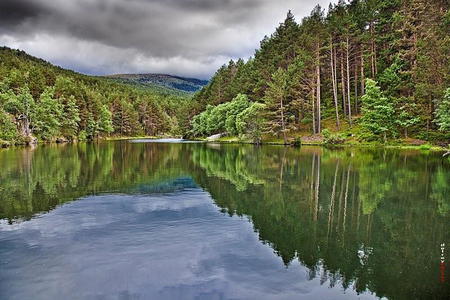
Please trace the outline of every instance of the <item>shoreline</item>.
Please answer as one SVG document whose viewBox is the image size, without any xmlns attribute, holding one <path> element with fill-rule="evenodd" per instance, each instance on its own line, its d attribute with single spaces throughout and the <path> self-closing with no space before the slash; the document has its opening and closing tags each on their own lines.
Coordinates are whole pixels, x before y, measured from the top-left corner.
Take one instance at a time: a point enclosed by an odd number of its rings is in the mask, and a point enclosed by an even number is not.
<svg viewBox="0 0 450 300">
<path fill-rule="evenodd" d="M 417 150 L 437 152 L 447 152 L 450 150 L 444 147 L 427 143 L 422 145 L 398 144 L 366 143 L 346 142 L 339 144 L 329 144 L 317 141 L 317 142 L 304 141 L 302 140 L 300 145 L 286 144 L 281 140 L 280 141 L 274 140 L 264 140 L 258 145 L 272 145 L 296 147 L 300 148 L 302 146 L 317 146 L 329 148 L 380 148 L 406 150 Z M 59 142 L 53 141 L 38 142 L 34 144 L 14 144 L 7 141 L 0 141 L 0 149 L 10 149 L 26 147 L 35 147 L 39 145 L 58 145 L 95 142 L 114 141 L 125 141 L 143 139 L 153 139 L 151 140 L 172 138 L 177 139 L 181 137 L 165 136 L 120 136 L 114 137 L 110 137 L 98 138 L 93 140 L 81 141 L 76 140 L 72 141 Z M 225 137 L 213 140 L 209 140 L 205 138 L 185 139 L 187 140 L 201 142 L 209 144 L 245 144 L 249 145 L 251 144 L 255 145 L 255 143 L 248 140 L 242 140 L 236 137 Z"/>
<path fill-rule="evenodd" d="M 292 144 L 286 144 L 282 141 L 272 141 L 263 141 L 258 145 L 275 145 L 295 147 L 308 146 L 318 146 L 332 148 L 384 148 L 389 149 L 412 150 L 417 150 L 439 152 L 447 152 L 450 150 L 444 147 L 427 143 L 422 145 L 397 144 L 367 143 L 350 143 L 346 142 L 339 144 L 329 144 L 322 142 L 308 142 L 302 141 L 300 146 L 296 146 Z M 198 139 L 193 139 L 197 141 L 202 141 L 206 143 L 227 144 L 256 144 L 252 142 L 244 140 L 239 140 L 238 138 L 232 137 L 233 138 L 227 137 L 229 138 L 222 138 L 214 140 Z"/>
</svg>

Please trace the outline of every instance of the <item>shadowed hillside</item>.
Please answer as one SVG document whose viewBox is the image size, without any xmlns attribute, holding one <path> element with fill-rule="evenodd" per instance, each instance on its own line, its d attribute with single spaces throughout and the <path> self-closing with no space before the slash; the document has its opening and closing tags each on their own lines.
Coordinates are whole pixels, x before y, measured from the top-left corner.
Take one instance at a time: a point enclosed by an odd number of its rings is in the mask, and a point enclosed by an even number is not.
<svg viewBox="0 0 450 300">
<path fill-rule="evenodd" d="M 176 76 L 169 75 L 165 74 L 118 74 L 114 75 L 106 76 L 107 78 L 111 78 L 125 83 L 132 84 L 144 87 L 162 87 L 184 92 L 192 93 L 197 91 L 201 89 L 208 84 L 208 80 L 202 80 L 194 78 L 187 78 Z"/>
</svg>

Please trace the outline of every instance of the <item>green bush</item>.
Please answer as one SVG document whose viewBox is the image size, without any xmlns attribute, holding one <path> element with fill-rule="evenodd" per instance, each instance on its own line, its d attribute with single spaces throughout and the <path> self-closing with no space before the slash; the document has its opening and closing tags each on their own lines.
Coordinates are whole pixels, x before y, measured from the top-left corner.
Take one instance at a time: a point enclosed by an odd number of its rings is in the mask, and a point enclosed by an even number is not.
<svg viewBox="0 0 450 300">
<path fill-rule="evenodd" d="M 422 144 L 424 145 L 420 145 L 419 148 L 421 150 L 430 150 L 432 147 L 432 145 L 428 144 Z"/>
<path fill-rule="evenodd" d="M 11 120 L 11 116 L 5 112 L 0 108 L 0 140 L 9 141 L 13 141 L 17 138 L 18 134 L 17 129 L 13 121 Z"/>
<path fill-rule="evenodd" d="M 300 137 L 296 137 L 292 143 L 292 146 L 297 147 L 301 147 L 301 139 Z"/>
<path fill-rule="evenodd" d="M 310 124 L 312 123 L 312 119 L 310 118 L 304 117 L 306 118 L 304 118 L 299 122 L 304 125 Z"/>
<path fill-rule="evenodd" d="M 429 132 L 424 132 L 420 133 L 417 137 L 420 139 L 425 140 L 432 142 L 443 142 L 450 141 L 450 132 L 432 131 L 427 131 Z"/>
<path fill-rule="evenodd" d="M 331 133 L 328 129 L 325 129 L 321 131 L 324 138 L 324 143 L 327 144 L 341 144 L 345 142 L 345 137 L 341 134 L 335 134 Z"/>
</svg>

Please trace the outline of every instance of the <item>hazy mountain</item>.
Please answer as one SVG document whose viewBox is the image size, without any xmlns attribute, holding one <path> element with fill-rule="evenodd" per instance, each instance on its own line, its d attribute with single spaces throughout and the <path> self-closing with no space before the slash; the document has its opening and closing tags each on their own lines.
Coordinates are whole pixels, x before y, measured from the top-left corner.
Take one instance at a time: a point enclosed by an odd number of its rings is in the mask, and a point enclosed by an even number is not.
<svg viewBox="0 0 450 300">
<path fill-rule="evenodd" d="M 166 74 L 123 74 L 109 75 L 105 77 L 121 81 L 125 83 L 139 85 L 145 87 L 163 87 L 172 89 L 184 92 L 191 93 L 198 91 L 209 82 L 206 80 L 202 80 L 194 78 L 188 78 L 177 76 L 170 75 Z"/>
</svg>

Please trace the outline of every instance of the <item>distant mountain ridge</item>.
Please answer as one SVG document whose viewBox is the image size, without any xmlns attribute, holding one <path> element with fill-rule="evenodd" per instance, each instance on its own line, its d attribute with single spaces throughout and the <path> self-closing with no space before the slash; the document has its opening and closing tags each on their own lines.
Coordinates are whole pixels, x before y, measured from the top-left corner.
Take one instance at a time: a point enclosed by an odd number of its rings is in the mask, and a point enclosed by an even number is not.
<svg viewBox="0 0 450 300">
<path fill-rule="evenodd" d="M 144 74 L 120 74 L 108 75 L 104 77 L 108 78 L 121 81 L 125 83 L 139 85 L 145 87 L 154 87 L 156 86 L 168 88 L 180 91 L 189 93 L 193 93 L 201 89 L 208 84 L 208 81 L 195 78 L 190 78 L 166 74 L 159 74 L 148 73 Z"/>
</svg>

